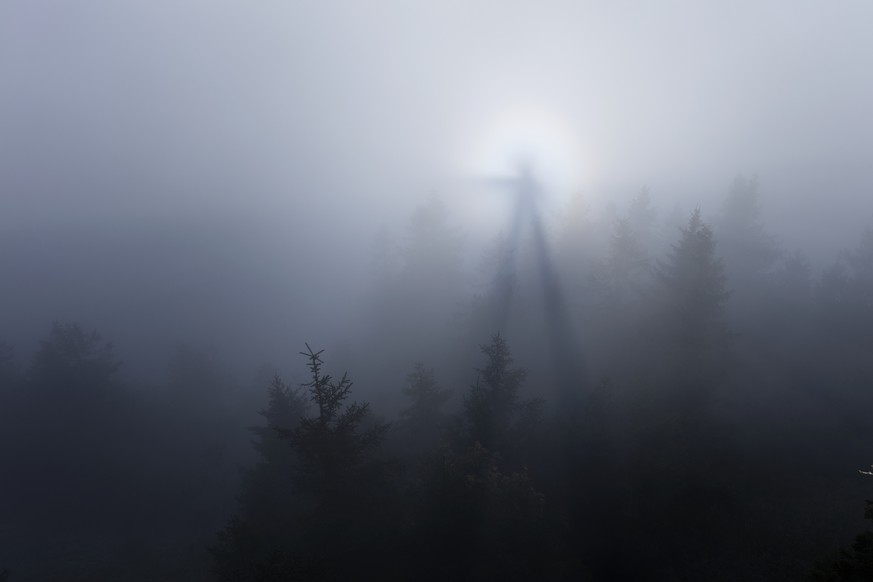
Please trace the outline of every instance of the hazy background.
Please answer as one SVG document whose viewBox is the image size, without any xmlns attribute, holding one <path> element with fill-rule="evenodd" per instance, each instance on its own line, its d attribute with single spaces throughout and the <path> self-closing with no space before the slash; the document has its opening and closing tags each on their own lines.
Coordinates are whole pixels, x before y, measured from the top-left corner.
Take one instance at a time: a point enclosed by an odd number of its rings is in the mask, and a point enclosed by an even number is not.
<svg viewBox="0 0 873 582">
<path fill-rule="evenodd" d="M 290 571 L 310 563 L 338 579 L 799 580 L 860 532 L 871 481 L 856 471 L 872 463 L 873 354 L 873 4 L 867 1 L 681 2 L 436 1 L 0 0 L 0 582 L 123 580 L 258 580 L 278 555 Z M 303 343 L 325 352 L 326 371 L 355 381 L 348 424 L 313 414 L 341 410 L 295 389 L 307 379 Z M 514 196 L 491 179 L 512 175 L 528 159 L 541 186 L 542 234 L 511 229 Z M 276 371 L 288 382 L 267 390 Z"/>
<path fill-rule="evenodd" d="M 382 224 L 398 232 L 413 207 L 435 190 L 448 202 L 454 219 L 472 233 L 469 248 L 496 232 L 499 197 L 482 193 L 467 182 L 474 175 L 503 169 L 529 130 L 544 180 L 584 195 L 594 210 L 625 202 L 645 184 L 665 211 L 674 199 L 713 213 L 737 172 L 759 176 L 765 220 L 787 249 L 802 248 L 817 262 L 850 245 L 873 216 L 870 169 L 873 146 L 873 42 L 868 30 L 873 11 L 868 2 L 609 2 L 150 2 L 5 0 L 0 6 L 0 250 L 3 256 L 0 324 L 8 336 L 34 342 L 55 319 L 80 321 L 114 339 L 124 357 L 159 338 L 220 344 L 233 334 L 246 360 L 274 357 L 305 339 L 327 343 L 341 340 L 361 289 L 372 238 Z"/>
</svg>

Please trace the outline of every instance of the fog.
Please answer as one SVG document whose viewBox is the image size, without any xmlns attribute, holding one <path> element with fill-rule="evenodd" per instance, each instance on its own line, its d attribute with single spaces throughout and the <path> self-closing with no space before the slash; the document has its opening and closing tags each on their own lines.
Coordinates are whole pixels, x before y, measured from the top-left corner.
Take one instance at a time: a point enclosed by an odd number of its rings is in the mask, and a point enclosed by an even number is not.
<svg viewBox="0 0 873 582">
<path fill-rule="evenodd" d="M 870 402 L 869 228 L 873 228 L 873 39 L 869 32 L 873 9 L 867 2 L 437 2 L 41 1 L 0 2 L 0 391 L 3 461 L 12 477 L 0 503 L 17 509 L 0 518 L 0 579 L 19 580 L 168 579 L 353 579 L 443 576 L 458 579 L 804 579 L 858 533 L 867 483 L 855 472 L 873 461 L 862 411 Z M 397 569 L 358 570 L 308 558 L 261 578 L 235 567 L 233 543 L 214 538 L 235 514 L 254 529 L 265 509 L 246 504 L 286 477 L 251 467 L 275 466 L 280 445 L 306 460 L 298 425 L 309 396 L 267 390 L 274 371 L 293 387 L 312 379 L 300 354 L 309 342 L 337 381 L 346 370 L 355 384 L 350 401 L 371 402 L 360 435 L 386 440 L 376 456 L 404 466 L 384 479 L 397 502 L 373 498 L 351 539 L 380 539 L 358 549 L 372 561 L 399 542 L 393 535 L 432 542 L 450 557 L 419 552 Z M 499 512 L 466 547 L 440 546 L 459 523 L 431 527 L 422 507 L 491 505 L 415 487 L 434 481 L 422 458 L 450 450 L 445 467 L 493 466 L 499 494 L 531 487 L 546 500 L 542 524 Z M 721 485 L 739 513 L 778 520 L 819 503 L 814 525 L 793 521 L 764 541 L 770 562 L 739 543 L 741 528 L 714 520 L 703 548 L 686 544 L 700 532 L 680 518 L 651 556 L 651 570 L 616 567 L 620 551 L 641 549 L 644 520 L 706 513 L 723 501 Z M 541 428 L 477 433 L 476 393 L 502 337 L 524 374 L 511 381 L 515 422 L 537 407 Z M 616 507 L 643 504 L 643 479 L 706 484 L 695 502 L 665 501 L 664 516 Z M 293 535 L 329 537 L 346 526 L 332 513 L 320 530 L 289 508 L 279 538 L 287 555 L 321 556 L 322 546 L 294 546 Z M 707 298 L 683 296 L 682 252 L 694 239 L 712 260 Z M 424 399 L 443 416 L 421 420 L 403 386 L 428 386 L 431 367 L 440 387 Z M 631 468 L 659 438 L 680 442 L 663 464 Z M 784 482 L 774 475 L 801 467 L 787 451 L 816 445 L 808 473 Z M 73 381 L 58 352 L 103 371 Z M 119 457 L 100 446 L 99 430 L 143 433 L 119 439 Z M 701 476 L 716 458 L 731 466 L 736 483 Z M 118 502 L 95 500 L 93 490 L 112 471 Z M 736 492 L 755 467 L 774 471 L 749 494 Z M 540 548 L 530 540 L 534 529 L 558 548 L 585 546 L 581 554 Z M 77 434 L 67 452 L 46 452 L 65 430 Z M 80 533 L 76 504 L 102 524 Z M 536 557 L 513 567 L 514 542 Z M 128 500 L 138 481 L 147 490 L 140 509 Z M 710 386 L 711 399 L 691 397 L 684 386 Z M 67 465 L 84 450 L 94 454 L 76 471 Z M 684 328 L 698 306 L 703 328 Z M 72 387 L 53 406 L 51 393 L 66 383 Z M 687 443 L 698 438 L 717 453 L 703 453 Z M 117 510 L 129 516 L 125 526 L 108 519 Z M 111 399 L 82 387 L 106 385 Z M 104 340 L 112 343 L 112 357 L 98 356 Z M 490 527 L 515 532 L 510 543 Z"/>
<path fill-rule="evenodd" d="M 349 302 L 367 238 L 382 225 L 398 223 L 434 189 L 450 203 L 457 220 L 477 229 L 464 215 L 468 197 L 485 196 L 463 183 L 470 176 L 510 168 L 512 148 L 539 147 L 559 160 L 540 159 L 564 180 L 563 189 L 583 192 L 595 207 L 624 202 L 645 184 L 660 198 L 714 211 L 736 173 L 757 174 L 764 192 L 766 218 L 788 247 L 831 252 L 844 248 L 873 214 L 868 167 L 873 118 L 866 114 L 873 90 L 863 2 L 831 7 L 790 3 L 731 5 L 684 3 L 602 6 L 579 3 L 436 3 L 410 7 L 400 3 L 260 3 L 255 7 L 233 2 L 120 4 L 88 1 L 73 6 L 49 2 L 5 2 L 0 56 L 5 88 L 0 97 L 3 196 L 0 217 L 4 233 L 37 233 L 41 240 L 87 232 L 114 242 L 131 229 L 161 239 L 164 229 L 179 229 L 192 239 L 236 229 L 266 253 L 282 248 L 283 260 L 255 270 L 254 277 L 316 263 L 329 282 L 302 312 L 333 312 Z M 25 325 L 41 325 L 47 318 L 76 319 L 79 314 L 45 303 Z M 170 283 L 157 260 L 147 295 Z M 538 115 L 547 120 L 543 135 L 525 143 Z M 299 280 L 301 301 L 316 291 Z M 318 240 L 319 257 L 300 250 Z M 138 294 L 122 293 L 132 311 Z M 99 282 L 104 291 L 112 294 L 112 281 Z"/>
</svg>

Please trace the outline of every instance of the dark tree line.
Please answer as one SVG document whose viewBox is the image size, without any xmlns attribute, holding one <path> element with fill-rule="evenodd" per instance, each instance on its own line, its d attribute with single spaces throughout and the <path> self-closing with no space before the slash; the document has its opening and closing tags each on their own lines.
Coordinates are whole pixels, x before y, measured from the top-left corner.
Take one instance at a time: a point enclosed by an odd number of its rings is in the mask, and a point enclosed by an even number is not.
<svg viewBox="0 0 873 582">
<path fill-rule="evenodd" d="M 253 429 L 263 459 L 248 475 L 264 474 L 265 478 L 244 480 L 239 513 L 219 536 L 219 542 L 212 550 L 220 580 L 466 579 L 498 573 L 506 579 L 528 579 L 546 565 L 544 497 L 533 485 L 524 463 L 541 423 L 537 402 L 520 400 L 519 393 L 526 371 L 514 367 L 506 341 L 496 335 L 490 344 L 481 347 L 487 363 L 464 399 L 463 412 L 448 416 L 441 410 L 448 394 L 437 385 L 433 371 L 418 363 L 406 380 L 410 404 L 393 428 L 370 417 L 368 403 L 348 402 L 353 384 L 345 375 L 338 379 L 325 372 L 320 352 L 304 351 L 311 377 L 300 392 L 290 392 L 278 378 L 270 389 L 270 406 L 263 412 L 269 426 Z M 272 423 L 292 408 L 298 412 L 293 418 L 284 415 L 284 427 Z M 285 455 L 266 443 L 285 444 Z M 262 512 L 252 501 L 269 502 Z"/>
<path fill-rule="evenodd" d="M 184 345 L 173 351 L 162 385 L 136 386 L 122 379 L 123 366 L 112 345 L 76 324 L 56 323 L 25 364 L 10 344 L 0 343 L 0 564 L 0 580 L 178 579 L 261 580 L 867 580 L 871 570 L 871 535 L 861 520 L 871 481 L 855 472 L 873 460 L 868 412 L 873 401 L 873 229 L 819 272 L 801 252 L 785 252 L 760 218 L 760 192 L 755 180 L 739 178 L 711 219 L 699 207 L 681 219 L 660 216 L 647 189 L 606 220 L 593 218 L 579 204 L 550 238 L 567 305 L 566 317 L 580 339 L 568 353 L 585 359 L 587 376 L 571 387 L 557 369 L 544 323 L 542 283 L 535 253 L 521 243 L 508 269 L 506 238 L 498 238 L 469 285 L 465 280 L 460 237 L 445 206 L 434 197 L 416 211 L 401 245 L 382 237 L 377 282 L 364 339 L 343 357 L 356 378 L 333 375 L 321 351 L 302 351 L 308 380 L 296 386 L 265 366 L 249 391 L 225 371 L 218 354 Z"/>
<path fill-rule="evenodd" d="M 250 459 L 242 432 L 235 429 L 238 419 L 228 416 L 225 401 L 250 407 L 251 403 L 234 392 L 215 359 L 205 352 L 181 346 L 169 362 L 164 386 L 134 387 L 120 378 L 121 363 L 111 343 L 75 324 L 56 323 L 36 350 L 28 367 L 17 366 L 8 347 L 2 349 L 0 396 L 0 535 L 0 564 L 10 565 L 10 580 L 68 580 L 181 578 L 196 579 L 209 563 L 203 549 L 233 506 L 237 485 L 234 472 Z"/>
</svg>

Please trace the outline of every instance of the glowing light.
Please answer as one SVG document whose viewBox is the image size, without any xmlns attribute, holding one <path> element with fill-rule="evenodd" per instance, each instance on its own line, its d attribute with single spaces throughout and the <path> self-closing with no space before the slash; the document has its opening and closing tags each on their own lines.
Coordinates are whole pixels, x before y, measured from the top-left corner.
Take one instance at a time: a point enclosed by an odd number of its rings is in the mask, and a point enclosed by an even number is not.
<svg viewBox="0 0 873 582">
<path fill-rule="evenodd" d="M 470 122 L 465 138 L 455 150 L 455 167 L 460 169 L 464 177 L 462 185 L 448 190 L 454 192 L 462 221 L 469 224 L 469 230 L 490 238 L 496 231 L 505 230 L 512 221 L 517 192 L 510 183 L 494 183 L 493 179 L 517 179 L 522 164 L 529 167 L 540 187 L 536 201 L 537 208 L 544 212 L 544 219 L 558 219 L 575 195 L 589 187 L 593 182 L 593 157 L 582 141 L 579 130 L 551 110 L 540 107 L 500 107 L 493 115 L 479 114 L 474 120 L 486 119 L 486 123 Z"/>
<path fill-rule="evenodd" d="M 587 162 L 590 158 L 569 124 L 547 110 L 527 107 L 507 110 L 495 116 L 494 120 L 485 128 L 470 157 L 471 171 L 479 175 L 500 176 L 509 176 L 514 174 L 522 163 L 529 165 L 539 180 L 552 190 L 568 191 L 581 187 L 587 173 L 590 177 L 591 167 Z"/>
</svg>

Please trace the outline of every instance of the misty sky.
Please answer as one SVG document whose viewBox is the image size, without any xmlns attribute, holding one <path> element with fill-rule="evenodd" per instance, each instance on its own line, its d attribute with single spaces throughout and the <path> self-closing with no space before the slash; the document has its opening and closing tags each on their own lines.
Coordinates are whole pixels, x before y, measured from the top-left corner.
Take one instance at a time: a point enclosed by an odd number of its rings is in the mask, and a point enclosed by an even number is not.
<svg viewBox="0 0 873 582">
<path fill-rule="evenodd" d="M 759 175 L 766 217 L 789 248 L 817 245 L 837 249 L 854 244 L 859 229 L 873 221 L 873 112 L 873 36 L 869 35 L 873 6 L 868 2 L 484 2 L 149 1 L 145 2 L 3 0 L 0 13 L 0 230 L 31 235 L 81 229 L 158 232 L 166 224 L 247 229 L 276 250 L 262 268 L 280 270 L 318 263 L 330 286 L 341 288 L 346 258 L 356 255 L 381 224 L 398 224 L 435 188 L 458 209 L 470 188 L 455 186 L 479 172 L 499 171 L 502 153 L 512 151 L 513 124 L 542 125 L 542 167 L 564 174 L 563 186 L 583 192 L 596 207 L 613 198 L 620 205 L 647 184 L 656 202 L 677 199 L 712 214 L 736 173 Z M 64 306 L 45 306 L 26 317 L 67 316 Z"/>
</svg>

